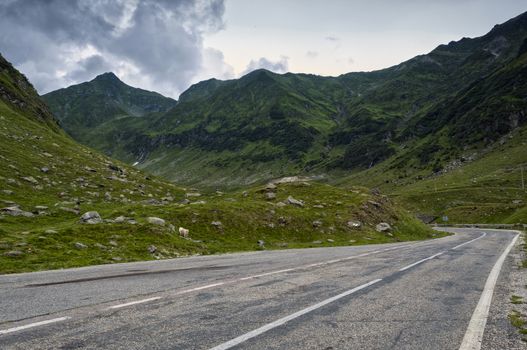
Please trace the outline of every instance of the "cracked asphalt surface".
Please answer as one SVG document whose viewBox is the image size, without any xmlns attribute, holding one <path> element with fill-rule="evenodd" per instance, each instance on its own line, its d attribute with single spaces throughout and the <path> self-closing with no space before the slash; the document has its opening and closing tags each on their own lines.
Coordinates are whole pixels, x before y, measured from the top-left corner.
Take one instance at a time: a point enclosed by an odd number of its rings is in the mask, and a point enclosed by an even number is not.
<svg viewBox="0 0 527 350">
<path fill-rule="evenodd" d="M 0 349 L 210 349 L 303 309 L 377 279 L 381 281 L 300 316 L 240 343 L 235 349 L 458 349 L 492 267 L 517 232 L 476 229 L 452 229 L 456 235 L 431 241 L 364 246 L 267 251 L 88 267 L 76 269 L 0 276 L 0 331 L 56 318 L 70 317 L 62 321 L 20 330 L 0 335 Z M 115 309 L 109 307 L 151 298 L 157 299 Z M 405 270 L 400 269 L 441 252 L 445 253 Z M 482 237 L 456 249 L 451 249 L 478 237 Z"/>
</svg>

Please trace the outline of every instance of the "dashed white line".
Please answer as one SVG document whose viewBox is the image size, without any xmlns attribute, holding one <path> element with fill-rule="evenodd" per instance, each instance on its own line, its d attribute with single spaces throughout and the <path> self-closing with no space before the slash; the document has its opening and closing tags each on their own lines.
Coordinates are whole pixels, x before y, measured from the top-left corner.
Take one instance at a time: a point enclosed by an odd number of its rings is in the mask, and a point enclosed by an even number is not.
<svg viewBox="0 0 527 350">
<path fill-rule="evenodd" d="M 161 299 L 161 297 L 151 297 L 153 298 L 144 299 L 136 301 L 120 304 L 111 306 L 106 309 L 117 309 L 138 304 L 140 304 Z"/>
<path fill-rule="evenodd" d="M 33 323 L 8 329 L 2 330 L 0 330 L 0 335 L 6 334 L 35 327 L 63 321 L 72 318 L 65 316 L 67 317 L 62 317 Z"/>
<path fill-rule="evenodd" d="M 506 248 L 493 267 L 490 273 L 479 301 L 472 316 L 460 347 L 459 350 L 479 350 L 481 347 L 484 332 L 492 299 L 494 289 L 501 269 L 505 259 L 516 242 L 520 234 L 517 234 Z"/>
<path fill-rule="evenodd" d="M 227 283 L 228 282 L 220 282 L 212 284 L 211 284 L 198 287 L 184 290 L 174 293 L 177 295 L 186 294 L 191 292 L 198 291 L 215 287 L 223 285 Z"/>
<path fill-rule="evenodd" d="M 229 349 L 266 332 L 272 329 L 280 326 L 292 320 L 315 310 L 326 305 L 370 286 L 383 280 L 381 279 L 377 279 L 344 292 L 328 299 L 306 308 L 287 316 L 265 325 L 259 328 L 226 342 L 212 348 L 209 350 L 224 350 Z"/>
<path fill-rule="evenodd" d="M 445 253 L 445 251 L 441 251 L 443 252 L 438 253 L 424 259 L 418 261 L 414 263 L 404 267 L 399 270 L 400 271 L 404 271 L 413 267 L 424 262 L 432 259 L 441 255 Z"/>
<path fill-rule="evenodd" d="M 487 234 L 486 232 L 482 232 L 484 233 L 480 236 L 467 242 L 460 244 L 452 248 L 454 250 L 455 250 L 465 245 L 469 244 L 486 236 Z"/>
<path fill-rule="evenodd" d="M 296 269 L 294 268 L 288 268 L 290 269 L 286 269 L 274 271 L 269 272 L 256 275 L 247 276 L 247 277 L 240 278 L 236 281 L 243 281 L 261 277 L 269 276 L 270 275 L 288 272 L 293 271 Z"/>
</svg>

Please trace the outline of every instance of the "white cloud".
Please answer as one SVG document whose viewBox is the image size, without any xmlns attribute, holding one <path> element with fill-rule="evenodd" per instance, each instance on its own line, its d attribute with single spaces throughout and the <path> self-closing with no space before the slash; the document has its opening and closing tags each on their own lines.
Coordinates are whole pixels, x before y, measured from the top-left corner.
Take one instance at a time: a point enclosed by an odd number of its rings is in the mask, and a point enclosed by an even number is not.
<svg viewBox="0 0 527 350">
<path fill-rule="evenodd" d="M 284 73 L 288 71 L 289 67 L 288 60 L 289 58 L 285 56 L 281 56 L 279 60 L 273 61 L 267 58 L 262 57 L 257 60 L 251 60 L 242 74 L 243 75 L 255 70 L 260 69 L 266 69 L 272 71 L 276 73 Z"/>
</svg>

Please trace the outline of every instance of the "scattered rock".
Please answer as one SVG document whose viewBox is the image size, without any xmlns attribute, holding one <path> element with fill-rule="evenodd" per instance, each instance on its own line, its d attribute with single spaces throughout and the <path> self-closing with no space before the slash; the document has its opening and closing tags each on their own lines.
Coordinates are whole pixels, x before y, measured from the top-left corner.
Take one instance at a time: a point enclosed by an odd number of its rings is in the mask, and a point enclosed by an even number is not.
<svg viewBox="0 0 527 350">
<path fill-rule="evenodd" d="M 179 227 L 178 232 L 179 230 L 179 235 L 182 237 L 187 238 L 189 235 L 189 230 L 182 227 Z"/>
<path fill-rule="evenodd" d="M 33 207 L 36 209 L 34 210 L 41 211 L 49 209 L 47 206 L 39 206 L 41 205 Z"/>
<path fill-rule="evenodd" d="M 22 251 L 16 250 L 12 250 L 14 251 L 9 251 L 3 254 L 4 256 L 11 257 L 18 257 L 23 255 L 24 253 Z"/>
<path fill-rule="evenodd" d="M 49 230 L 45 230 L 44 233 L 47 234 L 55 234 L 59 233 L 57 231 L 52 229 L 47 229 Z"/>
<path fill-rule="evenodd" d="M 39 183 L 35 178 L 31 176 L 26 176 L 28 177 L 22 177 L 21 179 L 34 185 L 38 185 Z"/>
<path fill-rule="evenodd" d="M 377 202 L 372 200 L 368 200 L 367 202 L 372 205 L 378 208 L 381 207 L 381 204 Z"/>
<path fill-rule="evenodd" d="M 118 245 L 118 243 L 116 241 L 112 240 L 111 240 L 107 243 L 110 245 L 114 247 L 117 247 Z"/>
<path fill-rule="evenodd" d="M 392 230 L 391 226 L 388 223 L 382 222 L 376 225 L 376 231 L 379 232 L 388 232 Z"/>
<path fill-rule="evenodd" d="M 40 171 L 43 173 L 47 173 L 51 170 L 47 167 L 43 167 L 39 169 L 41 170 Z"/>
<path fill-rule="evenodd" d="M 123 170 L 119 167 L 111 163 L 107 165 L 110 170 L 117 171 L 121 173 L 123 173 Z"/>
<path fill-rule="evenodd" d="M 322 221 L 318 220 L 316 220 L 312 222 L 312 226 L 315 228 L 321 227 L 322 225 Z"/>
<path fill-rule="evenodd" d="M 318 240 L 314 241 L 311 243 L 316 244 L 322 244 L 322 241 Z"/>
<path fill-rule="evenodd" d="M 221 228 L 222 227 L 222 223 L 219 221 L 213 221 L 212 220 L 211 225 L 216 227 L 218 228 Z"/>
<path fill-rule="evenodd" d="M 327 242 L 333 243 L 335 241 L 332 239 L 327 239 Z"/>
<path fill-rule="evenodd" d="M 288 224 L 289 224 L 289 219 L 281 216 L 281 217 L 278 218 L 278 221 L 280 225 L 284 226 Z"/>
<path fill-rule="evenodd" d="M 355 243 L 358 241 L 351 239 L 353 240 L 349 240 L 349 243 Z"/>
<path fill-rule="evenodd" d="M 80 242 L 77 242 L 74 244 L 75 248 L 80 249 L 87 249 L 88 247 L 88 246 Z"/>
<path fill-rule="evenodd" d="M 286 204 L 282 202 L 277 202 L 276 205 L 277 207 L 281 208 L 286 206 Z"/>
<path fill-rule="evenodd" d="M 124 260 L 120 257 L 114 257 L 110 258 L 114 261 L 118 261 L 117 262 Z"/>
<path fill-rule="evenodd" d="M 258 240 L 257 243 L 259 247 L 260 248 L 264 248 L 265 246 L 265 242 L 262 240 Z"/>
<path fill-rule="evenodd" d="M 347 225 L 349 228 L 356 229 L 360 228 L 362 225 L 363 224 L 359 221 L 351 220 L 347 222 Z"/>
<path fill-rule="evenodd" d="M 60 210 L 67 212 L 73 213 L 73 214 L 77 215 L 81 212 L 77 209 L 65 207 L 59 207 L 59 211 Z"/>
<path fill-rule="evenodd" d="M 154 225 L 165 226 L 166 223 L 165 220 L 162 219 L 157 217 L 148 217 L 147 220 L 147 222 Z"/>
<path fill-rule="evenodd" d="M 192 192 L 190 193 L 186 193 L 186 197 L 188 198 L 189 197 L 200 197 L 201 195 L 201 194 L 196 192 Z"/>
<path fill-rule="evenodd" d="M 102 250 L 107 250 L 107 247 L 99 243 L 96 243 L 95 242 L 94 247 L 98 248 Z"/>
<path fill-rule="evenodd" d="M 270 183 L 266 185 L 266 190 L 273 190 L 277 188 L 278 187 L 274 184 L 272 183 Z"/>
<path fill-rule="evenodd" d="M 154 245 L 149 245 L 147 249 L 149 253 L 153 254 L 157 251 L 157 247 Z"/>
<path fill-rule="evenodd" d="M 185 205 L 186 205 L 190 204 L 190 200 L 186 199 L 181 200 L 179 203 Z"/>
<path fill-rule="evenodd" d="M 301 207 L 305 206 L 304 205 L 304 201 L 295 199 L 291 196 L 290 195 L 287 199 L 287 201 L 289 204 Z"/>
<path fill-rule="evenodd" d="M 422 214 L 416 214 L 416 218 L 423 222 L 423 223 L 428 224 L 432 223 L 437 217 L 432 215 Z"/>
<path fill-rule="evenodd" d="M 17 206 L 12 206 L 8 207 L 0 209 L 0 212 L 6 215 L 13 216 L 33 217 L 34 215 L 33 213 L 24 211 L 22 210 Z"/>
<path fill-rule="evenodd" d="M 312 206 L 314 207 L 312 208 L 316 208 L 321 209 L 326 208 L 324 206 L 320 204 L 317 204 Z"/>
<path fill-rule="evenodd" d="M 265 195 L 266 199 L 268 200 L 272 200 L 276 198 L 276 194 L 273 192 L 267 192 Z"/>
<path fill-rule="evenodd" d="M 243 197 L 247 197 L 248 196 L 248 192 L 247 191 L 243 191 L 242 195 Z"/>
<path fill-rule="evenodd" d="M 3 193 L 7 195 L 12 195 L 15 193 L 11 190 L 2 190 Z"/>
<path fill-rule="evenodd" d="M 90 211 L 83 214 L 80 219 L 81 223 L 92 224 L 98 224 L 103 222 L 102 218 L 101 217 L 98 212 L 94 211 Z"/>
</svg>

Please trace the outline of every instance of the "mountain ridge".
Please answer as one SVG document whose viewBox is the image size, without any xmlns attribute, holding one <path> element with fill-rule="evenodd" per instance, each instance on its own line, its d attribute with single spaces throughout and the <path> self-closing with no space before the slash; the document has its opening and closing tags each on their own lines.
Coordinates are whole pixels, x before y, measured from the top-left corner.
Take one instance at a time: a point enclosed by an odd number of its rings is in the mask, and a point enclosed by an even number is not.
<svg viewBox="0 0 527 350">
<path fill-rule="evenodd" d="M 506 123 L 499 127 L 492 127 L 493 121 L 483 116 L 489 125 L 486 135 L 471 134 L 461 147 L 445 145 L 463 140 L 466 122 L 455 122 L 466 117 L 449 111 L 447 107 L 455 102 L 460 106 L 460 93 L 472 89 L 470 105 L 485 104 L 487 97 L 470 87 L 484 84 L 485 77 L 506 73 L 506 66 L 521 62 L 520 55 L 527 39 L 527 12 L 493 28 L 483 36 L 471 39 L 465 38 L 439 46 L 427 54 L 417 56 L 398 65 L 374 72 L 353 72 L 334 77 L 324 77 L 306 74 L 277 74 L 262 69 L 251 72 L 241 78 L 223 81 L 212 79 L 195 84 L 181 94 L 179 102 L 166 111 L 153 114 L 141 119 L 123 118 L 96 127 L 97 135 L 91 138 L 89 145 L 128 162 L 140 162 L 139 166 L 171 180 L 217 186 L 228 186 L 249 181 L 263 181 L 270 178 L 303 173 L 330 175 L 342 171 L 359 172 L 391 159 L 396 168 L 401 158 L 413 165 L 403 176 L 412 176 L 424 172 L 436 172 L 467 151 L 465 147 L 476 149 L 489 142 L 494 142 L 512 129 Z M 521 91 L 506 89 L 502 93 L 512 94 L 499 105 L 497 111 L 513 110 L 519 113 L 525 108 L 512 100 L 521 99 Z M 45 99 L 57 111 L 56 104 L 45 95 Z M 519 117 L 518 124 L 514 128 L 523 124 L 525 119 Z M 451 122 L 459 127 L 445 125 Z"/>
</svg>

